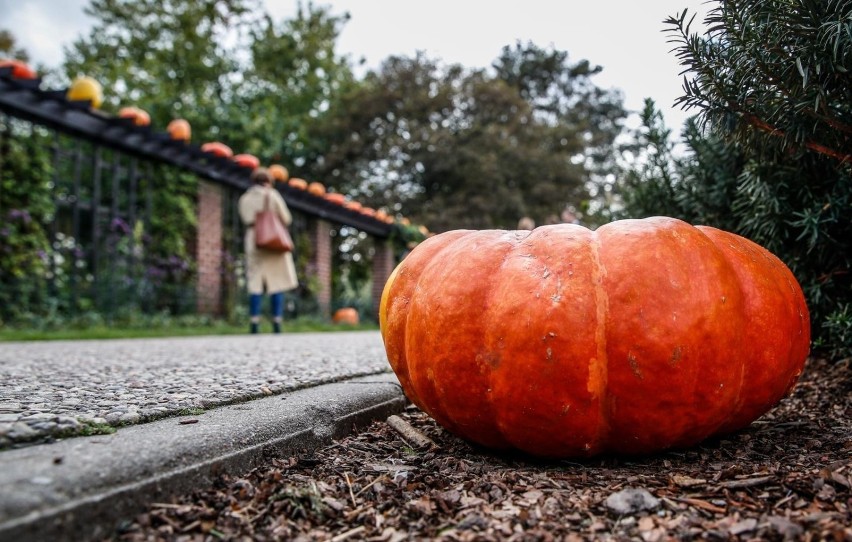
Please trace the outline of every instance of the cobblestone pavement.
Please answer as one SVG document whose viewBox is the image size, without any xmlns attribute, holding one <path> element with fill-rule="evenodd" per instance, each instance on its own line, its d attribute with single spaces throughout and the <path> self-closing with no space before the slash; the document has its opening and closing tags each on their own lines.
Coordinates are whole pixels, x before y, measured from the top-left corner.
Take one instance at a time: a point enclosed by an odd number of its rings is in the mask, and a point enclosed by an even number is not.
<svg viewBox="0 0 852 542">
<path fill-rule="evenodd" d="M 379 332 L 336 332 L 272 335 L 76 341 L 0 343 L 0 449 L 65 436 L 92 434 L 117 426 L 144 422 L 172 415 L 196 413 L 203 409 L 353 377 L 390 371 Z"/>
</svg>

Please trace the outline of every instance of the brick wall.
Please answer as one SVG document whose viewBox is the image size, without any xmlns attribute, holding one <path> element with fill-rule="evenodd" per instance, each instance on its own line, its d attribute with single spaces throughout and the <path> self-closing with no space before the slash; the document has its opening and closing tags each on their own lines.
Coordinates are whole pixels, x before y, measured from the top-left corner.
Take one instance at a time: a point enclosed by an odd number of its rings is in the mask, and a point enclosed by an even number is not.
<svg viewBox="0 0 852 542">
<path fill-rule="evenodd" d="M 330 234 L 331 226 L 327 221 L 319 219 L 312 219 L 308 222 L 311 244 L 311 257 L 307 269 L 309 276 L 317 277 L 318 287 L 316 294 L 320 312 L 323 316 L 329 316 L 331 311 L 332 283 L 332 240 Z"/>
<path fill-rule="evenodd" d="M 382 293 L 386 282 L 393 270 L 396 264 L 394 256 L 392 243 L 388 240 L 375 239 L 375 251 L 372 263 L 372 306 L 373 316 L 378 319 L 378 312 Z"/>
<path fill-rule="evenodd" d="M 222 261 L 223 187 L 200 179 L 198 194 L 198 221 L 196 249 L 196 259 L 198 267 L 197 296 L 197 305 L 199 313 L 216 315 L 221 312 L 221 290 L 222 280 L 221 271 Z"/>
</svg>

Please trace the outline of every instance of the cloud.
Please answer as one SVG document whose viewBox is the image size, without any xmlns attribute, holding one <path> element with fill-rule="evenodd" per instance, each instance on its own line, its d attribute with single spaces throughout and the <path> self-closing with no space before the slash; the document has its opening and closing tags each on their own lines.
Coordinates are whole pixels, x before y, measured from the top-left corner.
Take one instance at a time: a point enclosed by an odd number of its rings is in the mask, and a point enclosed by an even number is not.
<svg viewBox="0 0 852 542">
<path fill-rule="evenodd" d="M 42 64 L 52 67 L 58 67 L 64 59 L 63 46 L 69 45 L 92 26 L 93 20 L 82 12 L 88 0 L 40 0 L 32 1 L 10 0 L 0 0 L 0 13 L 4 14 L 0 27 L 10 31 L 15 36 L 17 44 L 28 52 L 34 64 Z"/>
</svg>

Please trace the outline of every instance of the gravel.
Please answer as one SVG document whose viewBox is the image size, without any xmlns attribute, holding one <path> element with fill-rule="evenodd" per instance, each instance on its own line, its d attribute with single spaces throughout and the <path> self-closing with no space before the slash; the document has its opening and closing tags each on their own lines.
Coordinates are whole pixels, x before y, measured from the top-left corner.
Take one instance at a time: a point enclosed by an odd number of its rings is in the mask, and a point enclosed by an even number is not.
<svg viewBox="0 0 852 542">
<path fill-rule="evenodd" d="M 0 449 L 44 442 L 55 438 L 106 432 L 112 427 L 140 423 L 168 416 L 198 413 L 204 409 L 353 377 L 390 371 L 379 332 L 335 332 L 331 341 L 329 333 L 94 341 L 23 342 L 0 344 Z"/>
</svg>

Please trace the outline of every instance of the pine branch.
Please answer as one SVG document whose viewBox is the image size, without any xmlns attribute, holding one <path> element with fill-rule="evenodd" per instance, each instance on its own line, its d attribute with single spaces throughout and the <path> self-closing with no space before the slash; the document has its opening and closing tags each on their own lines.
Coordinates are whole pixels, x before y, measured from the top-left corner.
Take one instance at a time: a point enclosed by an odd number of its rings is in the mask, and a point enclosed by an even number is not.
<svg viewBox="0 0 852 542">
<path fill-rule="evenodd" d="M 774 136 L 783 138 L 786 137 L 786 132 L 764 121 L 752 113 L 746 112 L 736 104 L 734 104 L 733 110 L 741 114 L 744 119 L 750 124 L 755 127 Z M 846 154 L 816 142 L 809 140 L 804 140 L 801 144 L 806 148 L 821 154 L 828 156 L 837 160 L 843 164 L 852 163 L 852 154 Z"/>
</svg>

